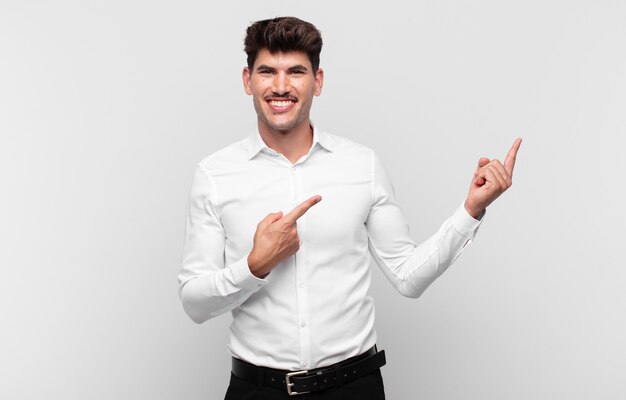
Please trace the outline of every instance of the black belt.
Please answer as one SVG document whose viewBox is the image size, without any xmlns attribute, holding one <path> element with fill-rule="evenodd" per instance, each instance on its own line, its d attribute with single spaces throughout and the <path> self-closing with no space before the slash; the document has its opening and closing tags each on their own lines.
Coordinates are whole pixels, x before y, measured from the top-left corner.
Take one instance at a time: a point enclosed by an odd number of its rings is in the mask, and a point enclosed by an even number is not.
<svg viewBox="0 0 626 400">
<path fill-rule="evenodd" d="M 232 374 L 251 383 L 288 391 L 288 395 L 297 395 L 341 385 L 373 372 L 385 365 L 386 361 L 384 351 L 377 352 L 376 347 L 370 349 L 362 354 L 332 365 L 311 370 L 296 371 L 282 370 L 256 366 L 236 358 L 232 357 Z"/>
</svg>

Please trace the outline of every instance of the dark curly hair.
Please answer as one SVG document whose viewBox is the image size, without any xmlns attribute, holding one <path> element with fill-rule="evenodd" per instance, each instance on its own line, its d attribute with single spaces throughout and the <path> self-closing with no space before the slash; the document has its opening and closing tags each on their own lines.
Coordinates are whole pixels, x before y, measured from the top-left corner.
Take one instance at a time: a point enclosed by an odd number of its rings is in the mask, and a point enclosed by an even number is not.
<svg viewBox="0 0 626 400">
<path fill-rule="evenodd" d="M 266 48 L 270 53 L 294 51 L 302 51 L 307 53 L 314 73 L 318 71 L 320 59 L 320 54 L 323 42 L 319 30 L 312 24 L 294 17 L 277 17 L 277 18 L 262 20 L 254 22 L 247 28 L 244 43 L 244 50 L 247 54 L 247 63 L 249 68 L 252 69 L 259 50 Z"/>
</svg>

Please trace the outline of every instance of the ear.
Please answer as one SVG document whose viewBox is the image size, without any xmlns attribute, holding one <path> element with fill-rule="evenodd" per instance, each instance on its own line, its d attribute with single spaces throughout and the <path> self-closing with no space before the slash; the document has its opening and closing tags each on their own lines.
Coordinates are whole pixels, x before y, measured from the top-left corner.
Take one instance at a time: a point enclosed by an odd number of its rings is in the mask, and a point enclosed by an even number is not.
<svg viewBox="0 0 626 400">
<path fill-rule="evenodd" d="M 251 72 L 249 67 L 245 67 L 242 72 L 242 78 L 244 87 L 246 94 L 251 95 L 252 95 L 251 82 Z"/>
<path fill-rule="evenodd" d="M 321 93 L 323 85 L 324 75 L 324 71 L 320 68 L 319 67 L 315 74 L 315 82 L 316 82 L 315 86 L 315 90 L 314 95 L 318 97 Z"/>
</svg>

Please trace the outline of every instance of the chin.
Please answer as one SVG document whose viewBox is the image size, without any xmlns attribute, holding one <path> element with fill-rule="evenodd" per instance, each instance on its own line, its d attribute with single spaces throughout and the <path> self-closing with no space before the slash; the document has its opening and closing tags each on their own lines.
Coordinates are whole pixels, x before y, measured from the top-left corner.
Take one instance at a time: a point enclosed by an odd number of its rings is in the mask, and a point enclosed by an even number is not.
<svg viewBox="0 0 626 400">
<path fill-rule="evenodd" d="M 266 120 L 268 119 L 263 119 L 264 124 L 271 129 L 282 133 L 286 133 L 296 128 L 299 124 L 299 122 L 295 121 L 287 121 L 282 123 L 278 123 L 270 121 Z"/>
</svg>

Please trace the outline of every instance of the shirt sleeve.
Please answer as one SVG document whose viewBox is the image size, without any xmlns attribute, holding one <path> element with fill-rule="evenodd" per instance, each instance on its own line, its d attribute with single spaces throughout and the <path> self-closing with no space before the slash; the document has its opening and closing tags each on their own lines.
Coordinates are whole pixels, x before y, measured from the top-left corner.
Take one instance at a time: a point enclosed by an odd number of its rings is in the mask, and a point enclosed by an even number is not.
<svg viewBox="0 0 626 400">
<path fill-rule="evenodd" d="M 225 265 L 225 232 L 216 211 L 217 192 L 212 179 L 200 164 L 196 169 L 191 187 L 187 211 L 181 268 L 178 274 L 179 293 L 184 309 L 193 321 L 200 323 L 233 309 L 241 304 L 253 293 L 265 285 L 268 281 L 255 277 L 250 271 L 246 257 L 229 265 Z"/>
<path fill-rule="evenodd" d="M 393 187 L 388 175 L 378 157 L 373 152 L 372 157 L 372 206 L 366 222 L 369 239 L 369 246 L 372 257 L 395 288 L 404 296 L 418 298 L 432 282 L 444 272 L 456 259 L 467 245 L 473 240 L 481 223 L 469 215 L 462 204 L 441 226 L 439 230 L 420 245 L 416 245 L 409 235 L 409 227 L 396 200 Z"/>
</svg>

